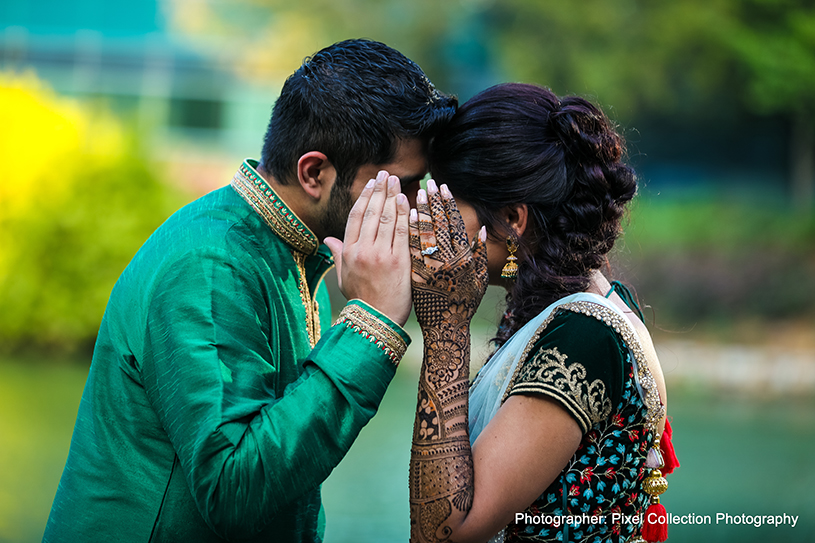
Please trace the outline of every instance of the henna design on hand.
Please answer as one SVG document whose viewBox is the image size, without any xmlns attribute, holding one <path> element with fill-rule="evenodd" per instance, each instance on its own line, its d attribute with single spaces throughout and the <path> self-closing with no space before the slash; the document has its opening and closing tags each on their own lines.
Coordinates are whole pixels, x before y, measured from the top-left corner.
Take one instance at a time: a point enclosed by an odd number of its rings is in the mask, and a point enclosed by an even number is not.
<svg viewBox="0 0 815 543">
<path fill-rule="evenodd" d="M 471 249 L 467 237 L 465 224 L 452 197 L 442 198 L 438 192 L 430 192 L 429 203 L 420 200 L 425 200 L 424 191 L 420 191 L 417 204 L 418 212 L 410 224 L 410 247 L 412 258 L 412 280 L 414 307 L 419 322 L 423 329 L 437 326 L 445 320 L 451 323 L 469 321 L 474 314 L 486 290 L 488 280 L 485 242 L 478 238 Z M 438 247 L 437 251 L 427 255 L 427 247 Z"/>
<path fill-rule="evenodd" d="M 452 197 L 443 186 L 444 198 L 435 189 L 435 185 L 431 180 L 428 184 L 429 198 L 421 190 L 417 201 L 417 212 L 411 212 L 409 244 L 412 258 L 412 289 L 414 308 L 421 327 L 424 341 L 424 357 L 420 377 L 410 470 L 411 541 L 420 542 L 448 541 L 453 533 L 453 527 L 464 519 L 473 502 L 473 465 L 468 432 L 468 406 L 470 339 L 470 322 L 485 292 L 487 283 L 486 250 L 482 236 L 470 247 L 464 223 Z"/>
<path fill-rule="evenodd" d="M 417 415 L 414 427 L 414 440 L 435 440 L 440 438 L 440 432 L 439 419 L 436 407 L 437 403 L 430 396 L 427 390 L 420 388 L 417 409 Z"/>
</svg>

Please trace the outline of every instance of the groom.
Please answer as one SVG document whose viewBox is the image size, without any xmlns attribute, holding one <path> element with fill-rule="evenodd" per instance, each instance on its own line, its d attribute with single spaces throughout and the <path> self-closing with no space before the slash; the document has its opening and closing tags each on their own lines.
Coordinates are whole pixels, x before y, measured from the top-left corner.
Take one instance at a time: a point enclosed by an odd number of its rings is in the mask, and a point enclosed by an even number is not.
<svg viewBox="0 0 815 543">
<path fill-rule="evenodd" d="M 410 340 L 402 328 L 410 310 L 410 269 L 407 235 L 408 204 L 399 187 L 425 176 L 425 147 L 435 131 L 453 115 L 457 101 L 437 91 L 416 64 L 379 42 L 352 40 L 335 44 L 311 56 L 285 83 L 273 110 L 260 161 L 245 160 L 229 185 L 203 197 L 177 212 L 147 240 L 115 285 L 102 322 L 67 461 L 44 536 L 46 542 L 187 542 L 254 541 L 321 542 L 325 524 L 319 486 L 343 457 L 362 428 L 374 414 Z M 322 279 L 334 263 L 330 251 L 338 263 L 342 290 L 350 300 L 332 327 L 328 297 Z"/>
</svg>

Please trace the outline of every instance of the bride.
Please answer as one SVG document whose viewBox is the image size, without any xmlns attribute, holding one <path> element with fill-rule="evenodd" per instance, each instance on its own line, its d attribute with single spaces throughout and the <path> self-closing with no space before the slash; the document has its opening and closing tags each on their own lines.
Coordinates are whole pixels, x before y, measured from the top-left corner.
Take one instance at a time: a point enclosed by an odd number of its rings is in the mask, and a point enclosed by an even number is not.
<svg viewBox="0 0 815 543">
<path fill-rule="evenodd" d="M 667 396 L 662 371 L 638 305 L 627 288 L 599 272 L 621 229 L 620 222 L 638 187 L 633 170 L 624 163 L 624 143 L 601 110 L 580 97 L 559 98 L 547 89 L 531 85 L 505 84 L 487 89 L 464 104 L 446 129 L 433 142 L 430 152 L 431 181 L 418 194 L 410 218 L 414 308 L 423 332 L 424 348 L 410 466 L 411 541 L 508 541 L 664 541 L 667 524 L 658 496 L 667 485 L 661 475 L 677 466 L 666 421 Z M 470 386 L 470 321 L 489 283 L 507 289 L 507 307 L 493 340 L 498 348 Z"/>
</svg>

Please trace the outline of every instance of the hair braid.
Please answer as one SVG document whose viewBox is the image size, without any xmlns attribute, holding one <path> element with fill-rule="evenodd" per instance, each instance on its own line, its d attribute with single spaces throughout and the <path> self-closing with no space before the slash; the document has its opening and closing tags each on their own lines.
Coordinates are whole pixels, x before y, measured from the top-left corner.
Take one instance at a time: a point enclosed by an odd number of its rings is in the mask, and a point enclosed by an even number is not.
<svg viewBox="0 0 815 543">
<path fill-rule="evenodd" d="M 437 179 L 447 184 L 453 194 L 474 206 L 479 217 L 493 237 L 504 237 L 509 233 L 499 219 L 498 211 L 508 205 L 526 203 L 530 218 L 527 230 L 518 242 L 518 275 L 507 297 L 507 309 L 494 340 L 500 346 L 517 330 L 556 299 L 587 289 L 591 272 L 602 266 L 621 231 L 620 223 L 627 203 L 636 195 L 637 185 L 634 171 L 622 161 L 625 154 L 624 141 L 601 110 L 583 98 L 571 95 L 560 99 L 547 89 L 531 85 L 503 84 L 486 90 L 463 105 L 449 126 L 439 134 L 431 150 L 431 171 Z"/>
</svg>

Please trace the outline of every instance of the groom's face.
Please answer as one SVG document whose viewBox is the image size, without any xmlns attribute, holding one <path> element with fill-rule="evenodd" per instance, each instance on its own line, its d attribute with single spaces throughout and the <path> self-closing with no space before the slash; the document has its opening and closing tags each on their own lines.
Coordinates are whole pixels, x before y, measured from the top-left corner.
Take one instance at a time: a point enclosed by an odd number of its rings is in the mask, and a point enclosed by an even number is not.
<svg viewBox="0 0 815 543">
<path fill-rule="evenodd" d="M 392 161 L 386 164 L 377 165 L 373 164 L 365 164 L 359 168 L 353 182 L 349 185 L 335 183 L 331 188 L 328 204 L 320 220 L 322 230 L 328 235 L 342 239 L 344 235 L 346 222 L 351 209 L 369 180 L 375 179 L 379 171 L 384 170 L 390 174 L 399 177 L 403 192 L 409 186 L 418 186 L 418 182 L 424 177 L 427 171 L 427 160 L 423 143 L 419 139 L 400 140 Z"/>
</svg>

